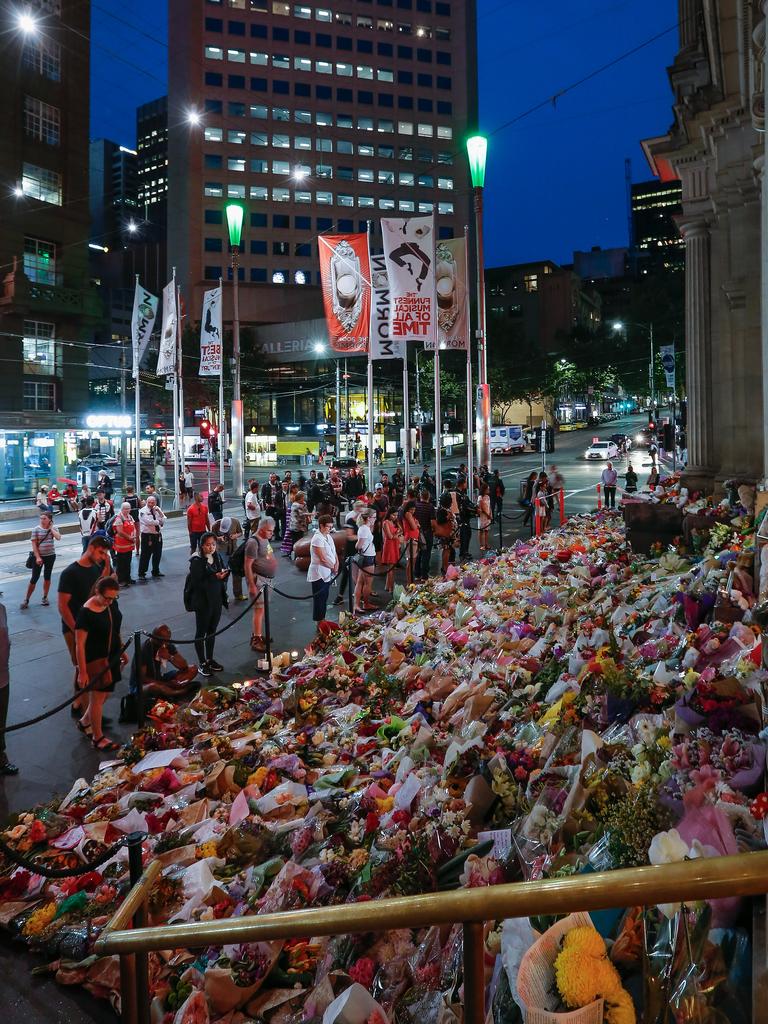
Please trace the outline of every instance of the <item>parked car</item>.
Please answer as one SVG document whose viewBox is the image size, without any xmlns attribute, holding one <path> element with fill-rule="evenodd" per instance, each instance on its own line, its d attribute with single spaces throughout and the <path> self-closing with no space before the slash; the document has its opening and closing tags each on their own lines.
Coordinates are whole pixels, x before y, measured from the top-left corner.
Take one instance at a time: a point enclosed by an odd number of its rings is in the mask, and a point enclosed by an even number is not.
<svg viewBox="0 0 768 1024">
<path fill-rule="evenodd" d="M 115 475 L 112 471 L 114 468 L 119 466 L 119 461 L 112 456 L 101 453 L 93 453 L 78 461 L 77 466 L 96 470 L 97 472 L 103 469 L 107 470 L 110 476 Z"/>
<path fill-rule="evenodd" d="M 618 457 L 618 448 L 615 442 L 611 440 L 599 441 L 601 440 L 592 443 L 585 453 L 585 459 L 590 460 L 602 460 L 606 461 Z"/>
</svg>

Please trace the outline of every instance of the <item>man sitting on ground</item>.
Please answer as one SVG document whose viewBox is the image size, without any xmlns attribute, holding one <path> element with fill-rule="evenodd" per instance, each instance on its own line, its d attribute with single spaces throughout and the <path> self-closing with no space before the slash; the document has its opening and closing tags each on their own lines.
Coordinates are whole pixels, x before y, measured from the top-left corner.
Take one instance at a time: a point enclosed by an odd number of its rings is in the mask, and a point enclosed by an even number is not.
<svg viewBox="0 0 768 1024">
<path fill-rule="evenodd" d="M 194 664 L 190 665 L 171 642 L 171 629 L 163 623 L 154 630 L 154 635 L 146 640 L 142 647 L 141 655 L 143 670 L 143 690 L 145 694 L 168 699 L 183 699 L 196 689 L 195 680 L 198 674 L 198 667 Z"/>
</svg>

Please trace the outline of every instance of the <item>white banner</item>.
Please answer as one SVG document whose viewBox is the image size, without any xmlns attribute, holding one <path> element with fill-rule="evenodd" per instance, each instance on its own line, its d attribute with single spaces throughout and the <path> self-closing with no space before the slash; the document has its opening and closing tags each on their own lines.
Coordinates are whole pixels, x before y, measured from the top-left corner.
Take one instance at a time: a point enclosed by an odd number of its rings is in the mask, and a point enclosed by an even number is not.
<svg viewBox="0 0 768 1024">
<path fill-rule="evenodd" d="M 675 375 L 676 369 L 675 350 L 674 345 L 660 346 L 659 350 L 663 367 L 665 372 L 667 388 L 675 388 Z"/>
<path fill-rule="evenodd" d="M 133 378 L 137 378 L 140 364 L 148 346 L 156 317 L 159 299 L 140 286 L 137 279 L 131 326 L 133 362 Z"/>
<path fill-rule="evenodd" d="M 222 288 L 218 287 L 204 293 L 204 297 L 201 324 L 200 357 L 199 376 L 217 376 L 221 373 L 222 363 Z"/>
<path fill-rule="evenodd" d="M 435 313 L 435 234 L 434 216 L 381 219 L 386 266 L 390 287 L 390 336 L 393 340 L 420 341 L 434 346 L 437 338 L 437 319 Z"/>
<path fill-rule="evenodd" d="M 371 356 L 372 360 L 403 359 L 405 355 L 405 342 L 401 339 L 392 339 L 390 335 L 390 293 L 385 258 L 383 254 L 371 255 L 371 268 L 373 297 L 372 301 L 371 348 Z"/>
<path fill-rule="evenodd" d="M 176 373 L 176 354 L 178 315 L 176 291 L 176 283 L 174 278 L 163 290 L 163 324 L 156 372 L 158 376 Z"/>
</svg>

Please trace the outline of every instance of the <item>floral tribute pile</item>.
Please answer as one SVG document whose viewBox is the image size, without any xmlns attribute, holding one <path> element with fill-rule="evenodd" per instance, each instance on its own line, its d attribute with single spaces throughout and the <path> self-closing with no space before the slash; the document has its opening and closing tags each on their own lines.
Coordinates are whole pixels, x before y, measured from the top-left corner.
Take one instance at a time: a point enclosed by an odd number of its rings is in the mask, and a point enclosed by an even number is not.
<svg viewBox="0 0 768 1024">
<path fill-rule="evenodd" d="M 766 756 L 760 630 L 746 621 L 718 624 L 700 598 L 700 578 L 726 577 L 733 551 L 699 562 L 635 557 L 615 516 L 574 518 L 564 528 L 426 584 L 397 592 L 390 611 L 330 628 L 299 663 L 236 687 L 204 689 L 188 706 L 157 705 L 152 727 L 136 734 L 119 760 L 105 764 L 91 782 L 79 778 L 66 795 L 18 816 L 2 834 L 6 843 L 50 865 L 73 865 L 92 858 L 126 832 L 145 831 L 145 860 L 159 858 L 165 867 L 148 904 L 152 924 L 208 920 L 522 880 L 548 878 L 764 848 L 768 800 L 763 781 Z M 561 1020 L 615 1024 L 750 1020 L 750 915 L 735 897 L 704 904 L 489 922 L 486 929 L 487 1005 L 494 1023 Z M 154 1024 L 297 1024 L 304 1021 L 349 1024 L 452 1024 L 463 1018 L 461 929 L 457 926 L 340 937 L 169 951 L 150 957 Z M 97 871 L 56 883 L 0 860 L 0 921 L 17 937 L 47 954 L 58 979 L 119 1003 L 118 959 L 93 957 L 93 941 L 129 887 L 124 851 Z"/>
</svg>

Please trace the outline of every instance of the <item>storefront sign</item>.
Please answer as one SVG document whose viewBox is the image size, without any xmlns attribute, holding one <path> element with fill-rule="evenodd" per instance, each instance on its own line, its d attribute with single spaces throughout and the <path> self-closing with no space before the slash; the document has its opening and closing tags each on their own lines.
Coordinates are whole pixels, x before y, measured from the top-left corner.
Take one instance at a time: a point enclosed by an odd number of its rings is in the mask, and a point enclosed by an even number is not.
<svg viewBox="0 0 768 1024">
<path fill-rule="evenodd" d="M 128 414 L 91 414 L 86 417 L 85 424 L 89 429 L 97 430 L 101 429 L 116 430 L 128 430 L 133 428 L 134 421 L 132 416 Z"/>
</svg>

